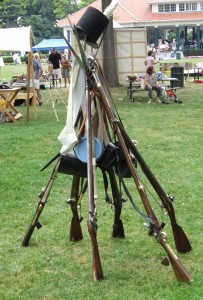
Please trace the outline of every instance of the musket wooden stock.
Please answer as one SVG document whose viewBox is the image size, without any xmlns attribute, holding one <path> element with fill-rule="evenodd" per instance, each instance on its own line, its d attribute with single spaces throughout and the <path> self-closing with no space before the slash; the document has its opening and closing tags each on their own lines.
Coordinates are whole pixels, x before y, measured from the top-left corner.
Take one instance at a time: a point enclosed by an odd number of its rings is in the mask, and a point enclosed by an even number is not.
<svg viewBox="0 0 203 300">
<path fill-rule="evenodd" d="M 186 282 L 188 283 L 192 281 L 192 279 L 191 277 L 180 261 L 171 248 L 167 243 L 165 239 L 162 237 L 162 233 L 159 233 L 159 235 L 157 238 L 158 242 L 159 242 L 166 252 L 167 254 L 173 269 L 175 274 L 178 281 L 182 282 Z"/>
<path fill-rule="evenodd" d="M 94 172 L 93 167 L 94 169 L 93 162 L 93 139 L 92 132 L 93 134 L 91 119 L 92 121 L 91 112 L 91 100 L 90 93 L 88 93 L 87 98 L 87 106 L 86 104 L 87 110 L 87 167 L 88 189 L 88 208 L 89 212 L 88 219 L 88 229 L 90 236 L 92 244 L 92 264 L 93 280 L 95 281 L 103 279 L 103 274 L 100 257 L 97 241 L 96 235 L 97 231 L 96 216 L 95 191 L 95 187 Z"/>
<path fill-rule="evenodd" d="M 97 242 L 96 233 L 96 229 L 93 224 L 88 223 L 88 230 L 91 238 L 92 246 L 92 265 L 93 281 L 103 280 L 103 274 L 101 262 L 98 246 Z"/>
<path fill-rule="evenodd" d="M 122 125 L 118 122 L 117 123 L 122 134 L 126 144 L 128 148 L 135 156 L 142 169 L 143 172 L 146 176 L 156 192 L 160 199 L 169 216 L 171 223 L 172 228 L 175 242 L 177 251 L 180 252 L 184 253 L 190 251 L 192 248 L 190 243 L 186 235 L 181 226 L 178 225 L 176 219 L 174 210 L 173 205 L 171 201 L 166 194 L 156 178 L 153 174 L 137 149 L 125 131 Z"/>
<path fill-rule="evenodd" d="M 73 176 L 71 194 L 71 199 L 67 202 L 70 204 L 72 213 L 73 214 L 71 222 L 70 231 L 70 237 L 69 237 L 71 241 L 78 241 L 84 238 L 83 237 L 83 236 L 79 218 L 78 213 L 77 205 L 79 196 L 78 195 L 79 189 L 80 177 L 76 176 Z"/>
<path fill-rule="evenodd" d="M 30 239 L 37 223 L 40 216 L 47 200 L 52 186 L 54 181 L 56 178 L 56 176 L 60 162 L 60 159 L 59 159 L 56 164 L 53 170 L 49 180 L 45 188 L 44 188 L 39 196 L 39 200 L 37 208 L 32 220 L 30 224 L 22 242 L 22 246 L 27 247 L 29 244 Z"/>
<path fill-rule="evenodd" d="M 132 162 L 128 151 L 129 149 L 128 144 L 125 137 L 125 131 L 122 126 L 119 126 L 119 122 L 115 118 L 107 98 L 103 92 L 100 82 L 98 82 L 96 75 L 95 78 L 96 86 L 100 96 L 100 98 L 105 109 L 110 123 L 112 123 L 112 127 L 117 137 L 124 156 L 125 156 L 126 162 L 136 185 L 141 199 L 146 211 L 148 216 L 154 221 L 154 224 L 151 224 L 153 232 L 151 232 L 155 235 L 156 239 L 160 233 L 160 226 L 158 222 L 157 218 L 148 200 L 145 192 L 143 187 L 140 183 L 138 175 L 136 170 Z M 167 244 L 161 239 L 159 240 L 157 239 L 166 252 L 172 265 L 173 269 L 178 280 L 182 282 L 190 282 L 191 278 L 180 262 Z M 180 234 L 179 228 L 176 224 L 172 226 L 175 235 L 177 234 L 177 230 Z M 186 248 L 182 245 L 178 245 L 180 249 L 186 251 L 184 250 L 188 249 L 188 244 Z M 186 236 L 184 233 L 183 238 L 185 242 Z M 132 151 L 136 158 L 137 158 L 136 154 Z M 170 212 L 172 209 L 170 206 Z M 141 162 L 138 160 L 139 164 Z M 122 132 L 121 130 L 122 127 Z M 133 146 L 134 148 L 134 143 Z M 131 151 L 131 146 L 130 149 Z"/>
<path fill-rule="evenodd" d="M 114 117 L 113 111 L 106 96 L 103 91 L 100 83 L 96 75 L 97 74 L 93 74 L 96 88 L 99 92 L 100 98 L 105 108 L 109 121 L 112 125 L 113 130 L 119 128 L 119 135 L 121 135 L 124 140 L 127 147 L 132 153 L 136 158 L 143 172 L 146 176 L 156 192 L 160 199 L 165 209 L 166 209 L 170 219 L 174 237 L 175 242 L 177 251 L 184 253 L 190 251 L 192 248 L 190 243 L 185 233 L 181 227 L 177 223 L 173 206 L 171 201 L 168 197 L 155 177 L 147 165 L 139 152 L 125 131 L 122 125 L 119 120 Z"/>
<path fill-rule="evenodd" d="M 121 148 L 126 159 L 127 164 L 130 170 L 138 190 L 139 194 L 148 216 L 155 222 L 151 225 L 154 230 L 154 235 L 166 252 L 168 256 L 176 276 L 177 280 L 181 282 L 189 282 L 192 280 L 190 276 L 177 257 L 169 246 L 161 237 L 159 239 L 160 231 L 160 225 L 156 216 L 147 198 L 144 188 L 141 184 L 137 175 L 137 172 L 135 168 L 132 163 L 128 153 L 127 148 L 125 148 L 125 144 L 124 141 L 120 135 L 120 132 L 118 128 L 117 131 L 117 136 L 120 143 Z"/>
</svg>

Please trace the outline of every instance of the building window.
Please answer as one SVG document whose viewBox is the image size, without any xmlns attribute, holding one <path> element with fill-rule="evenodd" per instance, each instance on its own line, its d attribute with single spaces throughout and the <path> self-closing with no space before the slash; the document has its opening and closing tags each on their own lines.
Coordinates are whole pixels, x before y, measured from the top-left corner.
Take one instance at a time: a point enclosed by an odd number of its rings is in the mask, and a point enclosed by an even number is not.
<svg viewBox="0 0 203 300">
<path fill-rule="evenodd" d="M 192 9 L 193 11 L 197 11 L 197 3 L 192 3 Z"/>
<path fill-rule="evenodd" d="M 197 11 L 197 3 L 194 3 L 190 2 L 192 3 L 188 3 L 184 4 L 184 3 L 179 4 L 179 11 Z"/>
<path fill-rule="evenodd" d="M 200 3 L 200 10 L 203 11 L 203 3 Z"/>
<path fill-rule="evenodd" d="M 176 4 L 165 4 L 163 5 L 158 5 L 158 12 L 167 12 L 165 13 L 171 12 L 175 12 L 176 10 Z"/>
<path fill-rule="evenodd" d="M 176 10 L 176 4 L 171 4 L 171 12 L 175 12 Z"/>
<path fill-rule="evenodd" d="M 178 9 L 178 4 L 162 4 L 158 5 L 158 12 L 161 13 L 165 13 L 176 12 Z M 198 9 L 198 4 L 195 2 L 191 2 L 189 3 L 179 3 L 179 10 L 180 12 L 191 11 L 197 11 Z M 203 11 L 203 4 L 201 1 L 200 4 L 200 10 Z"/>
<path fill-rule="evenodd" d="M 186 11 L 193 11 L 197 10 L 197 3 L 187 3 L 186 6 Z"/>
<path fill-rule="evenodd" d="M 166 12 L 170 12 L 170 5 L 169 4 L 165 4 L 164 7 L 164 11 Z"/>
<path fill-rule="evenodd" d="M 179 4 L 179 11 L 185 11 L 185 4 L 181 4 L 183 3 Z"/>
</svg>

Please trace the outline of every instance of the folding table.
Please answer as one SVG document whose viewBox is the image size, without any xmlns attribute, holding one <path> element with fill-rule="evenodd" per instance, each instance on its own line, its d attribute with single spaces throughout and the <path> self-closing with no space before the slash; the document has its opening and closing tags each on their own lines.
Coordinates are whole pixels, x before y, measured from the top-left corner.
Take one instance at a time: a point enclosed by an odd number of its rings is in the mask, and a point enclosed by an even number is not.
<svg viewBox="0 0 203 300">
<path fill-rule="evenodd" d="M 11 120 L 12 122 L 16 122 L 16 120 L 23 116 L 22 115 L 22 114 L 18 112 L 14 106 L 12 105 L 12 101 L 14 100 L 18 93 L 21 89 L 20 87 L 15 87 L 17 88 L 5 89 L 0 89 L 0 111 L 4 111 Z M 13 111 L 17 114 L 14 116 L 10 113 L 8 109 L 14 110 Z"/>
</svg>

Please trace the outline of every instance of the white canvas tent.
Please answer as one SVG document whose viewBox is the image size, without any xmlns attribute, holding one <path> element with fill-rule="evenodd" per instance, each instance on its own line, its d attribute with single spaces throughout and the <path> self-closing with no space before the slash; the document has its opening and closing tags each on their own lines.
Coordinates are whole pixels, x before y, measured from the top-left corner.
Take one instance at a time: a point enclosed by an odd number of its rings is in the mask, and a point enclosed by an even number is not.
<svg viewBox="0 0 203 300">
<path fill-rule="evenodd" d="M 10 28 L 0 29 L 0 51 L 23 51 L 28 52 L 28 56 L 27 77 L 27 99 L 26 103 L 27 107 L 27 121 L 29 118 L 29 94 L 31 91 L 30 83 L 31 79 L 33 82 L 33 76 L 32 59 L 31 50 L 32 52 L 32 35 L 31 26 L 26 27 Z M 33 102 L 34 106 L 34 111 L 35 117 L 36 119 L 36 107 L 35 98 Z"/>
<path fill-rule="evenodd" d="M 0 51 L 27 51 L 27 52 L 31 51 L 31 46 L 32 42 L 31 37 L 31 28 L 30 26 L 28 27 L 8 28 L 4 29 L 0 29 Z"/>
</svg>

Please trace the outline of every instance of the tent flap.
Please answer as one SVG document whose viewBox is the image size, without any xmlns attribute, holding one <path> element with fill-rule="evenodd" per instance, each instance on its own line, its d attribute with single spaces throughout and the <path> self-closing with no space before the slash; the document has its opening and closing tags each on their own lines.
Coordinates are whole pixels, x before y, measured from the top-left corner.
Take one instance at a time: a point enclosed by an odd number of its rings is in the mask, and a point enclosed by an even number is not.
<svg viewBox="0 0 203 300">
<path fill-rule="evenodd" d="M 32 46 L 32 50 L 38 51 L 43 50 L 51 50 L 52 48 L 56 48 L 58 50 L 69 49 L 69 48 L 65 40 L 63 39 L 45 39 L 42 41 L 37 45 L 33 47 Z"/>
<path fill-rule="evenodd" d="M 31 26 L 27 27 L 10 28 L 0 29 L 0 51 L 31 51 Z"/>
</svg>

